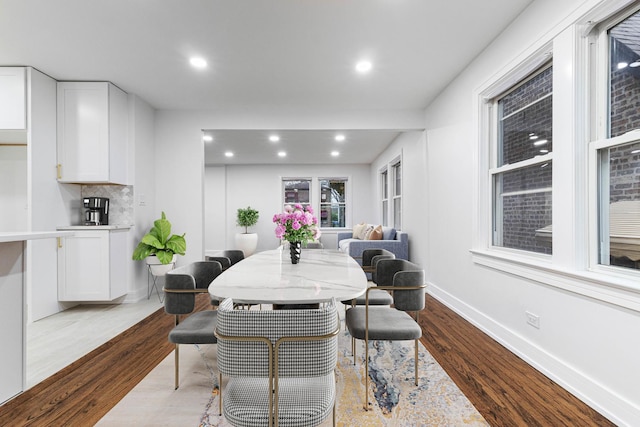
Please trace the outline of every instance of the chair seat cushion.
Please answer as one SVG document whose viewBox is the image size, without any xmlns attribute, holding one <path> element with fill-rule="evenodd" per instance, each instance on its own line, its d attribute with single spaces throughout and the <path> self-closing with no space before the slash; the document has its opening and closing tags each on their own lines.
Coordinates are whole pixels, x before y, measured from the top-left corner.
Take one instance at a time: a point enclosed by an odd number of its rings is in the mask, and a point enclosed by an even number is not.
<svg viewBox="0 0 640 427">
<path fill-rule="evenodd" d="M 393 304 L 393 298 L 390 293 L 385 290 L 377 289 L 369 292 L 369 305 L 389 305 Z M 355 305 L 365 305 L 365 295 L 355 298 Z M 341 303 L 348 305 L 352 305 L 352 300 L 346 300 Z"/>
<path fill-rule="evenodd" d="M 335 397 L 335 377 L 332 373 L 327 375 L 313 378 L 279 378 L 279 426 L 299 426 L 318 425 L 331 414 Z M 239 426 L 268 426 L 268 379 L 252 377 L 230 377 L 223 391 L 223 414 L 231 424 Z"/>
<path fill-rule="evenodd" d="M 176 344 L 210 344 L 217 343 L 217 339 L 215 333 L 218 312 L 215 310 L 206 310 L 193 313 L 187 317 L 179 324 L 171 330 L 168 336 L 169 342 Z"/>
<path fill-rule="evenodd" d="M 393 308 L 379 307 L 369 307 L 369 340 L 413 340 L 422 337 L 422 330 L 416 321 L 407 313 Z M 347 310 L 346 317 L 346 326 L 351 336 L 357 339 L 365 339 L 365 307 L 353 307 Z"/>
</svg>

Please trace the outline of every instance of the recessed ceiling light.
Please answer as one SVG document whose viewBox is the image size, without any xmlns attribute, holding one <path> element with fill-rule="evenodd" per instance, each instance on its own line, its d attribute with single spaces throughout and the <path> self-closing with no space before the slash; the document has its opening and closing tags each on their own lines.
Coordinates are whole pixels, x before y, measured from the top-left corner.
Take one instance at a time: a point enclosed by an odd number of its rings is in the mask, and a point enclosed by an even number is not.
<svg viewBox="0 0 640 427">
<path fill-rule="evenodd" d="M 547 139 L 543 139 L 538 141 L 537 141 L 532 144 L 535 146 L 539 146 L 544 145 L 548 143 L 548 141 Z"/>
<path fill-rule="evenodd" d="M 203 69 L 207 67 L 207 62 L 204 58 L 198 57 L 194 57 L 190 58 L 190 64 L 195 68 L 199 69 Z"/>
<path fill-rule="evenodd" d="M 340 142 L 345 140 L 345 136 L 341 134 L 339 134 L 335 136 L 335 141 L 336 141 Z"/>
<path fill-rule="evenodd" d="M 270 141 L 273 142 L 278 142 L 280 139 L 281 138 L 277 135 L 270 135 L 269 138 Z"/>
<path fill-rule="evenodd" d="M 640 153 L 640 149 L 636 149 L 636 150 L 631 151 L 631 154 L 636 154 Z"/>
<path fill-rule="evenodd" d="M 631 66 L 629 67 L 635 68 L 640 66 L 640 59 L 637 60 L 632 63 L 628 65 Z"/>
<path fill-rule="evenodd" d="M 336 157 L 340 155 L 341 154 L 337 151 L 332 151 L 331 154 L 331 156 Z"/>
<path fill-rule="evenodd" d="M 535 140 L 539 138 L 539 136 L 532 133 L 532 134 L 529 135 L 529 139 L 531 140 Z"/>
<path fill-rule="evenodd" d="M 211 142 L 213 141 L 213 137 L 210 135 L 204 135 L 203 137 L 203 141 L 207 142 Z"/>
<path fill-rule="evenodd" d="M 372 63 L 368 61 L 361 61 L 356 64 L 356 71 L 360 73 L 365 73 L 369 72 L 372 68 Z"/>
<path fill-rule="evenodd" d="M 232 157 L 235 155 L 233 154 L 235 153 L 228 151 L 223 154 L 227 157 Z"/>
<path fill-rule="evenodd" d="M 544 154 L 548 153 L 548 150 L 546 149 L 542 149 L 541 148 L 540 153 Z"/>
<path fill-rule="evenodd" d="M 287 153 L 285 151 L 281 151 L 276 154 L 280 157 L 286 157 Z"/>
<path fill-rule="evenodd" d="M 623 69 L 626 68 L 629 64 L 626 62 L 620 62 L 617 64 L 617 68 L 619 69 Z"/>
</svg>

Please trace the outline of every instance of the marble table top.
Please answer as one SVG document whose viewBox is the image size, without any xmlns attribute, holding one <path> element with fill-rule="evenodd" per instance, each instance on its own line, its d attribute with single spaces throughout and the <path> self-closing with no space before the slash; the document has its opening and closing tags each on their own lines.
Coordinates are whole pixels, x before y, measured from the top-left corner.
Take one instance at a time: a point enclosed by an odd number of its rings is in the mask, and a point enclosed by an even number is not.
<svg viewBox="0 0 640 427">
<path fill-rule="evenodd" d="M 245 303 L 299 304 L 325 302 L 335 297 L 337 301 L 352 299 L 363 294 L 367 286 L 367 278 L 359 264 L 347 254 L 338 251 L 318 249 L 303 249 L 299 264 L 292 264 L 288 251 L 280 248 L 257 253 L 237 263 L 225 271 L 215 279 L 208 288 L 211 296 L 219 299 L 232 298 L 234 302 Z"/>
</svg>

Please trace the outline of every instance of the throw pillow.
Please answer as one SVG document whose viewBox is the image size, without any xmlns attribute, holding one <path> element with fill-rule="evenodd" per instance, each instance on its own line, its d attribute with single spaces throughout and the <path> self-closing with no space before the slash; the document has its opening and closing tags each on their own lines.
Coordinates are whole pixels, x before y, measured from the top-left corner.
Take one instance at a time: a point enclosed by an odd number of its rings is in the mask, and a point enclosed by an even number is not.
<svg viewBox="0 0 640 427">
<path fill-rule="evenodd" d="M 362 232 L 359 237 L 362 240 L 368 240 L 368 237 L 374 227 L 373 225 L 366 225 L 362 231 Z"/>
<path fill-rule="evenodd" d="M 358 239 L 362 239 L 360 236 L 362 235 L 365 228 L 366 228 L 367 224 L 363 222 L 364 223 L 360 223 L 353 226 L 352 234 L 352 238 Z"/>
<path fill-rule="evenodd" d="M 379 225 L 374 228 L 370 232 L 367 237 L 367 240 L 382 240 L 383 234 L 381 225 Z"/>
<path fill-rule="evenodd" d="M 384 227 L 382 228 L 383 234 L 383 240 L 395 240 L 396 235 L 396 231 L 395 228 L 389 227 Z"/>
</svg>

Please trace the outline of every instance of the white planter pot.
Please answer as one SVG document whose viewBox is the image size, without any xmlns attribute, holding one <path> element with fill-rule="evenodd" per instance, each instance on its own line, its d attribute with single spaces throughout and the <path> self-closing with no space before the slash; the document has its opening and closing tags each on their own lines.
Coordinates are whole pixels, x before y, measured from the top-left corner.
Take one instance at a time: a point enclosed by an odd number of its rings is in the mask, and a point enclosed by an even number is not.
<svg viewBox="0 0 640 427">
<path fill-rule="evenodd" d="M 251 255 L 255 252 L 257 245 L 258 241 L 258 237 L 257 233 L 239 233 L 235 235 L 235 245 L 236 249 L 240 249 L 244 252 L 244 256 L 247 257 Z"/>
<path fill-rule="evenodd" d="M 166 275 L 166 273 L 174 268 L 177 257 L 178 256 L 174 254 L 171 262 L 167 264 L 162 264 L 155 255 L 148 256 L 145 260 L 146 264 L 148 265 L 152 275 L 155 276 L 162 276 Z"/>
</svg>

